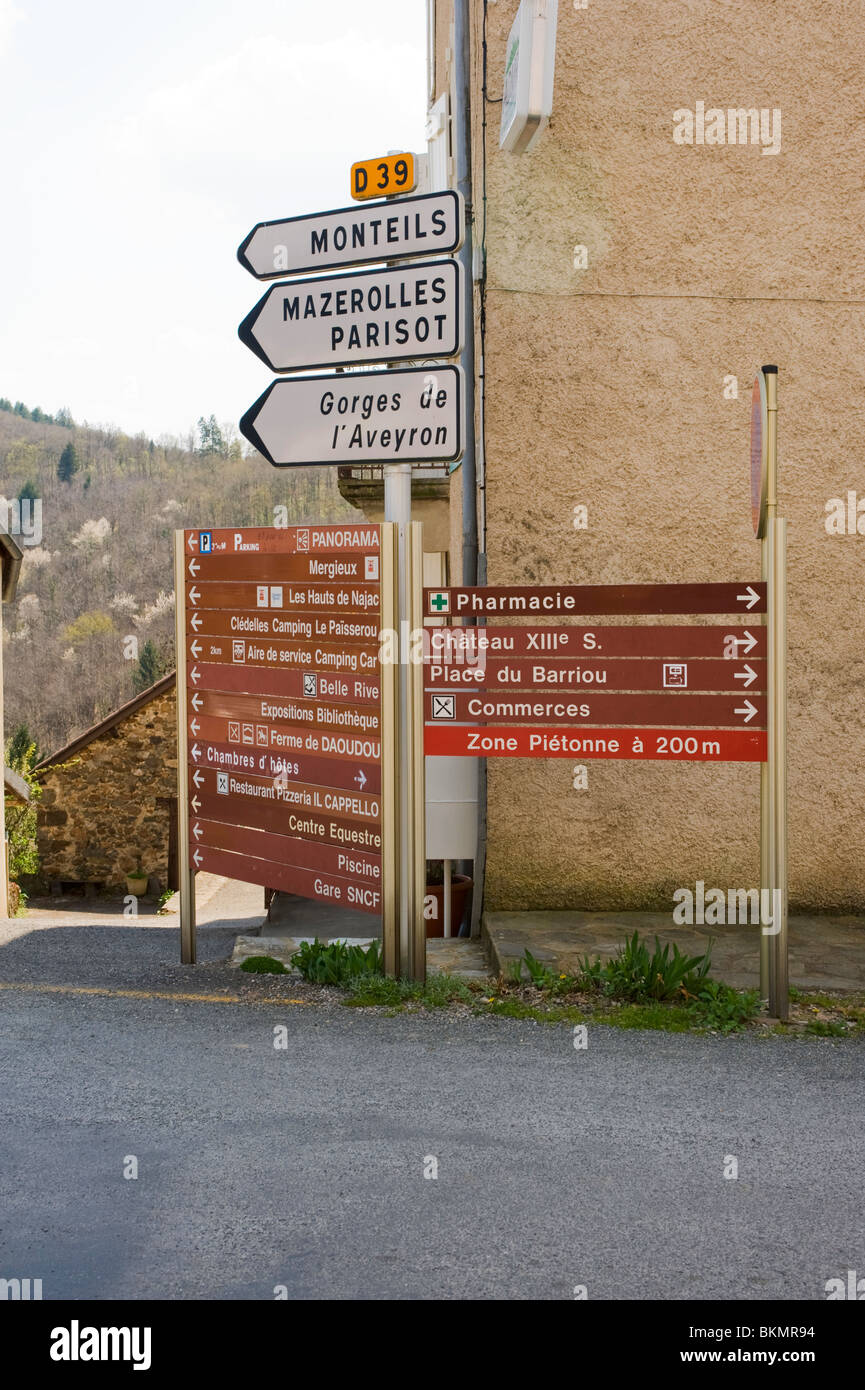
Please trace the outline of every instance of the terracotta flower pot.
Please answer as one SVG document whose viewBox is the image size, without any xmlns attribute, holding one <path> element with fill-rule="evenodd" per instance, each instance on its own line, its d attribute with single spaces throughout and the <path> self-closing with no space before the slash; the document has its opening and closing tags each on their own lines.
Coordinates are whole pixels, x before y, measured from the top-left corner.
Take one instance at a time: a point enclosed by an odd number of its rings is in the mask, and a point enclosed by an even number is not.
<svg viewBox="0 0 865 1390">
<path fill-rule="evenodd" d="M 128 875 L 126 879 L 127 891 L 131 895 L 138 897 L 146 895 L 148 879 L 146 875 L 142 876 Z"/>
<path fill-rule="evenodd" d="M 464 916 L 468 897 L 474 882 L 468 875 L 453 874 L 451 881 L 451 937 L 457 936 Z M 444 884 L 426 885 L 426 896 L 434 898 L 436 903 L 435 917 L 426 918 L 426 937 L 444 937 Z"/>
</svg>

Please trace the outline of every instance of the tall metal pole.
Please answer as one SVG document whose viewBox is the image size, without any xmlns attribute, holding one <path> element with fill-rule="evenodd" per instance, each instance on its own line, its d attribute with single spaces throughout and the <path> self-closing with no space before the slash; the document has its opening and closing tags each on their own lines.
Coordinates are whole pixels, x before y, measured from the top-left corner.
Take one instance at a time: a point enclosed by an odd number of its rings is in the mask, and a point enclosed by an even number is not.
<svg viewBox="0 0 865 1390">
<path fill-rule="evenodd" d="M 475 439 L 475 369 L 472 184 L 471 163 L 471 79 L 470 0 L 454 0 L 454 142 L 457 188 L 464 198 L 466 219 L 465 238 L 458 256 L 465 269 L 464 344 L 461 360 L 464 371 L 466 395 L 466 444 L 462 464 L 462 584 L 473 587 L 477 582 L 478 562 L 478 526 Z"/>
<path fill-rule="evenodd" d="M 774 852 L 772 842 L 772 821 L 770 797 L 768 734 L 767 735 L 767 757 L 760 765 L 760 876 L 761 898 L 760 965 L 760 995 L 762 1000 L 768 1003 L 770 990 L 770 968 L 771 938 L 763 929 L 763 902 L 774 903 L 773 885 Z M 772 658 L 768 645 L 768 612 L 771 590 L 769 571 L 768 535 L 764 534 L 761 540 L 761 578 L 767 585 L 767 672 L 771 670 Z"/>
<path fill-rule="evenodd" d="M 380 667 L 381 701 L 381 750 L 382 904 L 382 954 L 385 974 L 395 978 L 399 976 L 399 817 L 400 812 L 398 734 L 398 684 L 399 662 Z M 382 632 L 399 631 L 397 613 L 397 578 L 398 572 L 397 529 L 393 524 L 386 522 L 381 525 L 380 566 L 381 604 L 380 625 Z"/>
<path fill-rule="evenodd" d="M 408 688 L 409 722 L 406 726 L 408 748 L 406 759 L 409 781 L 411 837 L 409 852 L 411 880 L 409 893 L 408 948 L 403 961 L 403 974 L 408 978 L 422 983 L 426 977 L 426 933 L 424 913 L 426 870 L 425 771 L 424 746 L 424 668 L 421 662 L 406 662 Z M 412 522 L 409 528 L 408 607 L 408 633 L 420 630 L 423 625 L 423 528 L 420 522 Z"/>
<path fill-rule="evenodd" d="M 769 636 L 772 646 L 772 663 L 774 678 L 769 728 L 773 746 L 772 776 L 775 819 L 774 849 L 775 859 L 774 871 L 775 901 L 773 905 L 776 931 L 771 940 L 775 952 L 769 979 L 774 986 L 774 997 L 770 1002 L 771 1013 L 785 1022 L 789 1014 L 787 834 L 787 592 L 786 570 L 787 519 L 775 518 L 770 524 L 774 534 L 772 548 L 772 579 L 774 594 L 774 622 Z"/>
<path fill-rule="evenodd" d="M 411 857 L 412 835 L 411 781 L 409 761 L 405 744 L 407 732 L 410 728 L 410 694 L 408 664 L 406 660 L 410 617 L 408 585 L 411 512 L 411 465 L 407 463 L 384 464 L 385 520 L 394 523 L 397 531 L 397 594 L 396 625 L 398 654 L 397 697 L 397 729 L 396 752 L 398 772 L 398 814 L 396 820 L 398 893 L 397 898 L 398 944 L 397 975 L 403 975 L 409 956 L 411 900 Z"/>
<path fill-rule="evenodd" d="M 764 941 L 767 946 L 767 990 L 770 1013 L 785 1022 L 789 1015 L 787 868 L 787 610 L 786 562 L 787 522 L 777 517 L 777 433 L 777 366 L 769 365 L 762 367 L 766 388 L 767 423 L 767 457 L 766 534 L 763 544 L 764 573 L 767 583 L 768 725 L 767 742 L 767 761 L 761 783 L 761 867 L 767 876 L 766 887 L 770 889 L 773 934 L 768 938 L 761 933 L 761 989 L 764 983 Z"/>
<path fill-rule="evenodd" d="M 183 530 L 176 530 L 174 551 L 175 581 L 176 704 L 177 716 L 178 798 L 177 828 L 180 887 L 180 912 L 181 964 L 196 964 L 196 929 L 195 874 L 190 857 L 189 806 L 189 764 L 186 695 L 186 556 Z"/>
</svg>

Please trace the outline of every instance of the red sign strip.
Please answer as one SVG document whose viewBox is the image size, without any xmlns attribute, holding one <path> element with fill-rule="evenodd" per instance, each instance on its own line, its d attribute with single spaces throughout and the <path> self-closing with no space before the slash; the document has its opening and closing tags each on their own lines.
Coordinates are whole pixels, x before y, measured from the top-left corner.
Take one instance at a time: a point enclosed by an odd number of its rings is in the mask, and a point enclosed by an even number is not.
<svg viewBox="0 0 865 1390">
<path fill-rule="evenodd" d="M 210 691 L 192 691 L 187 696 L 187 710 L 190 726 L 195 716 L 216 716 L 230 720 L 304 728 L 311 731 L 323 729 L 378 737 L 380 730 L 380 712 L 375 706 L 354 707 L 349 705 L 325 703 L 315 699 L 295 699 L 289 696 L 261 696 Z M 230 730 L 226 742 L 247 742 L 240 730 L 233 736 Z"/>
<path fill-rule="evenodd" d="M 686 732 L 679 729 L 594 728 L 590 729 L 505 727 L 494 728 L 446 727 L 426 725 L 424 740 L 425 755 L 433 756 L 512 757 L 633 760 L 731 762 L 763 762 L 767 756 L 767 734 L 761 731 L 723 730 L 695 730 Z"/>
<path fill-rule="evenodd" d="M 285 755 L 254 748 L 193 740 L 189 749 L 190 759 L 195 769 L 228 771 L 253 774 L 271 780 L 281 775 L 287 782 L 299 782 L 376 794 L 381 791 L 381 768 L 379 762 L 351 758 L 345 753 L 329 756 Z M 377 740 L 374 746 L 377 754 L 379 747 Z M 368 744 L 361 747 L 371 750 Z M 192 784 L 197 785 L 193 775 Z"/>
<path fill-rule="evenodd" d="M 376 583 L 354 583 L 323 585 L 286 582 L 282 583 L 256 583 L 193 580 L 186 587 L 187 609 L 258 610 L 277 610 L 281 613 L 301 612 L 306 614 L 325 613 L 357 613 L 378 614 L 381 587 Z"/>
<path fill-rule="evenodd" d="M 185 549 L 188 555 L 249 552 L 263 554 L 305 553 L 319 551 L 375 551 L 380 545 L 380 529 L 378 524 L 366 523 L 362 526 L 320 525 L 231 529 L 227 528 L 184 530 Z"/>
<path fill-rule="evenodd" d="M 360 748 L 360 756 L 367 760 L 380 760 L 380 735 L 362 731 L 356 735 L 350 730 L 338 730 L 327 732 L 279 724 L 196 715 L 190 709 L 186 723 L 191 739 L 201 739 L 209 743 L 237 746 L 249 751 L 271 751 L 287 757 L 295 757 L 301 753 L 346 756 L 352 761 Z"/>
<path fill-rule="evenodd" d="M 266 830 L 237 826 L 193 816 L 190 823 L 190 846 L 200 845 L 266 859 L 300 868 L 319 870 L 376 884 L 381 882 L 381 853 L 341 848 L 320 842 L 293 838 Z"/>
<path fill-rule="evenodd" d="M 380 799 L 378 795 L 305 783 L 290 783 L 285 779 L 261 777 L 252 774 L 199 769 L 197 777 L 190 773 L 190 802 L 194 811 L 219 820 L 233 819 L 236 824 L 264 824 L 280 833 L 289 833 L 278 824 L 248 819 L 246 808 L 256 805 L 311 813 L 319 819 L 333 816 L 347 820 L 378 824 L 380 817 Z M 220 812 L 206 811 L 194 803 L 195 797 L 216 793 L 218 802 L 233 803 L 231 815 Z"/>
<path fill-rule="evenodd" d="M 325 643 L 285 641 L 271 638 L 237 638 L 226 636 L 187 637 L 187 658 L 189 667 L 200 661 L 211 664 L 228 664 L 240 666 L 260 666 L 283 670 L 320 670 L 328 673 L 377 676 L 379 670 L 378 643 L 364 647 Z"/>
<path fill-rule="evenodd" d="M 297 698 L 325 699 L 338 703 L 350 703 L 356 705 L 378 705 L 380 698 L 379 682 L 367 675 L 355 676 L 333 675 L 325 671 L 275 670 L 262 667 L 235 666 L 194 662 L 187 670 L 187 684 L 190 688 L 215 692 L 237 692 L 252 695 L 270 695 Z"/>
<path fill-rule="evenodd" d="M 311 642 L 318 640 L 328 643 L 375 645 L 377 651 L 380 638 L 379 615 L 329 614 L 308 614 L 273 612 L 266 609 L 246 612 L 199 608 L 186 610 L 185 621 L 187 633 L 194 637 L 225 636 L 266 641 L 279 638 Z"/>
<path fill-rule="evenodd" d="M 431 664 L 426 667 L 425 678 L 429 685 L 481 689 L 545 690 L 555 693 L 592 691 L 603 685 L 606 689 L 630 690 L 765 691 L 767 678 L 765 661 L 743 662 L 710 659 L 668 662 L 652 658 L 637 658 L 604 660 L 587 656 L 578 661 L 548 660 L 539 657 L 505 660 L 486 656 L 480 665 L 450 664 Z"/>
<path fill-rule="evenodd" d="M 224 580 L 265 582 L 294 581 L 343 583 L 350 582 L 377 582 L 380 578 L 378 549 L 370 554 L 272 554 L 228 552 L 190 556 L 185 563 L 187 584 L 200 581 Z"/>
<path fill-rule="evenodd" d="M 688 694 L 587 694 L 540 697 L 535 691 L 524 694 L 469 694 L 436 691 L 425 693 L 425 719 L 436 724 L 458 721 L 481 723 L 549 723 L 586 724 L 609 723 L 688 726 L 695 725 L 764 728 L 766 723 L 766 697 L 747 694 L 735 696 Z"/>
<path fill-rule="evenodd" d="M 379 886 L 356 883 L 350 879 L 280 864 L 270 861 L 204 847 L 194 847 L 192 855 L 195 870 L 209 872 L 240 881 L 256 883 L 266 887 L 279 889 L 311 899 L 330 902 L 378 916 L 381 911 L 381 895 Z"/>
<path fill-rule="evenodd" d="M 242 826 L 267 830 L 281 836 L 374 853 L 382 851 L 381 830 L 377 823 L 359 823 L 304 809 L 268 802 L 260 805 L 244 798 L 208 794 L 206 790 L 190 795 L 190 813 L 236 828 Z"/>
<path fill-rule="evenodd" d="M 580 586 L 574 585 L 470 587 L 424 590 L 425 612 L 428 616 L 451 617 L 479 615 L 520 616 L 555 616 L 565 614 L 694 614 L 761 613 L 766 611 L 766 583 L 761 581 L 742 583 L 675 584 L 643 584 Z"/>
<path fill-rule="evenodd" d="M 759 658 L 766 656 L 766 629 L 756 623 L 746 627 L 732 624 L 699 626 L 673 625 L 515 626 L 455 627 L 432 627 L 424 629 L 425 662 L 473 662 L 480 652 L 490 658 L 537 656 L 541 658 L 622 657 L 713 657 L 739 660 Z"/>
</svg>

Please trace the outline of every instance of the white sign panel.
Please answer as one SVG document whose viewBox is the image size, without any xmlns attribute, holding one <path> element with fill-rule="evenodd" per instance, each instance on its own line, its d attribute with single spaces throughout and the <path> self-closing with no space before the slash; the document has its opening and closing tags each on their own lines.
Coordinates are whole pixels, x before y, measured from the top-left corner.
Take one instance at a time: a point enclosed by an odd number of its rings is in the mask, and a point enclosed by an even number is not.
<svg viewBox="0 0 865 1390">
<path fill-rule="evenodd" d="M 464 203 L 461 195 L 453 189 L 400 200 L 396 202 L 369 204 L 257 224 L 237 250 L 239 262 L 258 279 L 267 280 L 300 273 L 426 255 L 449 254 L 460 248 L 464 233 Z"/>
<path fill-rule="evenodd" d="M 240 420 L 241 433 L 275 466 L 300 466 L 330 464 L 454 461 L 461 456 L 464 443 L 463 419 L 465 396 L 462 370 L 457 366 L 443 365 L 390 371 L 283 379 L 273 383 Z"/>
<path fill-rule="evenodd" d="M 241 340 L 275 371 L 284 372 L 399 360 L 456 356 L 460 352 L 463 292 L 463 268 L 455 261 L 449 259 L 327 277 L 312 277 L 273 284 L 238 329 Z"/>
<path fill-rule="evenodd" d="M 557 17 L 557 0 L 522 0 L 507 40 L 499 147 L 516 154 L 529 150 L 547 124 L 552 111 Z"/>
</svg>

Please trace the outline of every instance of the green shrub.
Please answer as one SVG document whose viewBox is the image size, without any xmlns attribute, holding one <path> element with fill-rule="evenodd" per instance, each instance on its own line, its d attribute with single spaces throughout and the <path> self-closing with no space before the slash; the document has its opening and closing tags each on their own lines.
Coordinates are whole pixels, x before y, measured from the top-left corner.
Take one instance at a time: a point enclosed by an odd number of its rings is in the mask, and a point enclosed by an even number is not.
<svg viewBox="0 0 865 1390">
<path fill-rule="evenodd" d="M 304 942 L 291 958 L 291 962 L 305 978 L 315 983 L 339 986 L 344 986 L 358 977 L 382 975 L 381 942 L 375 941 L 367 948 L 338 941 L 322 942 L 316 938 L 312 943 Z"/>
<path fill-rule="evenodd" d="M 609 997 L 627 1001 L 666 1000 L 698 993 L 708 973 L 712 951 L 693 957 L 684 956 L 675 944 L 661 947 L 657 937 L 652 955 L 635 930 L 633 937 L 624 943 L 613 958 L 605 963 L 598 957 L 591 959 L 587 956 L 581 961 L 578 982 L 582 988 L 598 990 Z"/>
<path fill-rule="evenodd" d="M 356 977 L 348 982 L 349 996 L 344 1002 L 348 1006 L 359 1007 L 389 1006 L 398 1012 L 405 1004 L 416 1003 L 428 1007 L 443 1007 L 455 1001 L 473 1002 L 474 995 L 470 987 L 460 979 L 441 974 L 429 975 L 425 983 L 392 978 L 372 974 Z"/>
<path fill-rule="evenodd" d="M 240 969 L 248 973 L 275 974 L 283 974 L 288 972 L 284 964 L 277 959 L 267 956 L 252 956 L 241 962 Z"/>
<path fill-rule="evenodd" d="M 6 764 L 20 775 L 30 788 L 30 801 L 22 804 L 9 798 L 6 803 L 6 828 L 8 839 L 8 859 L 9 879 L 18 882 L 22 875 L 35 876 L 39 870 L 37 835 L 38 804 L 42 796 L 42 787 L 33 770 L 40 757 L 36 742 L 31 739 L 26 726 L 19 725 L 6 747 L 5 756 Z"/>
<path fill-rule="evenodd" d="M 740 991 L 722 982 L 707 980 L 698 991 L 696 999 L 689 1008 L 690 1017 L 696 1026 L 725 1034 L 740 1030 L 760 1009 L 760 994 L 758 990 Z"/>
<path fill-rule="evenodd" d="M 806 1025 L 805 1032 L 811 1035 L 826 1037 L 848 1037 L 848 1030 L 844 1022 L 833 1020 L 828 1021 L 814 1020 Z"/>
</svg>

